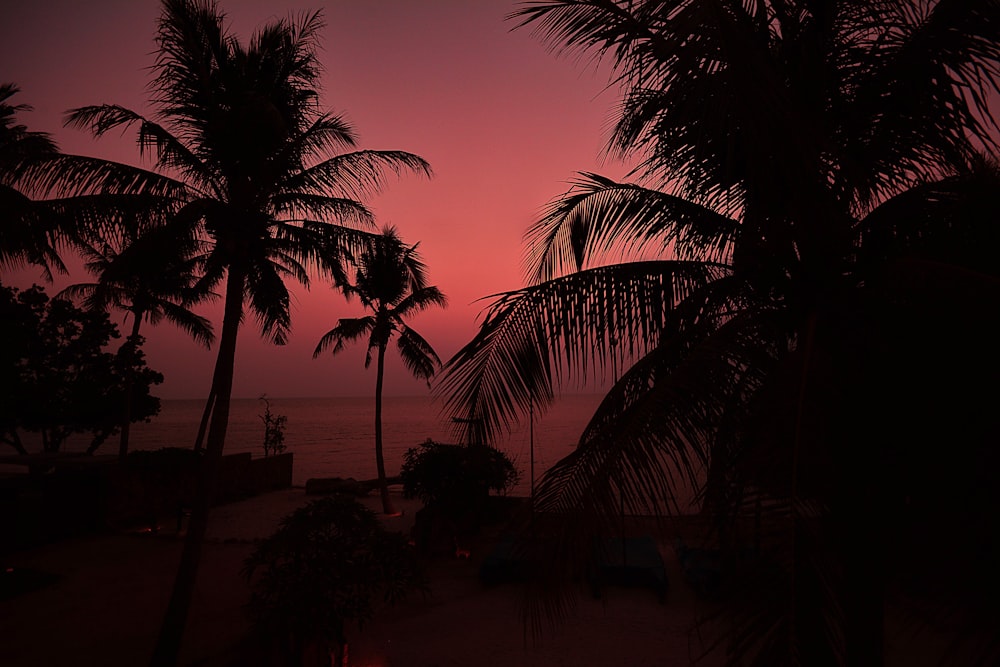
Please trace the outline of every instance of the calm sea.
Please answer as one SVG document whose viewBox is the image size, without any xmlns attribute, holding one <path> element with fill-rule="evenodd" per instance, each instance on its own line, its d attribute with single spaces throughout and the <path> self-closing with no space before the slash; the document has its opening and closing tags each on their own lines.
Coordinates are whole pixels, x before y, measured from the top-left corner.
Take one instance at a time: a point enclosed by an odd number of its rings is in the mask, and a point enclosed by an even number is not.
<svg viewBox="0 0 1000 667">
<path fill-rule="evenodd" d="M 285 439 L 286 451 L 294 453 L 293 483 L 300 486 L 312 477 L 352 477 L 366 480 L 376 477 L 374 450 L 374 399 L 370 397 L 342 398 L 268 398 L 272 414 L 286 416 Z M 426 396 L 384 397 L 383 402 L 383 441 L 387 471 L 391 476 L 398 473 L 406 450 L 430 439 L 440 442 L 454 442 L 450 419 L 441 413 L 441 404 Z M 534 421 L 535 476 L 570 452 L 601 398 L 598 394 L 564 395 Z M 133 425 L 130 440 L 132 449 L 156 449 L 164 447 L 190 447 L 195 442 L 204 400 L 163 400 L 160 414 L 150 422 Z M 264 427 L 261 417 L 266 406 L 259 399 L 235 399 L 232 403 L 225 452 L 230 453 L 248 452 L 262 457 Z M 508 454 L 522 471 L 522 483 L 515 493 L 528 494 L 531 440 L 527 422 L 496 445 Z M 118 442 L 107 442 L 100 453 L 115 453 Z"/>
<path fill-rule="evenodd" d="M 272 415 L 286 415 L 285 439 L 286 451 L 294 453 L 293 484 L 303 486 L 308 479 L 318 477 L 352 477 L 358 479 L 372 479 L 377 476 L 374 452 L 374 397 L 336 398 L 269 398 Z M 455 442 L 449 415 L 443 415 L 441 405 L 428 396 L 385 397 L 383 401 L 383 429 L 384 453 L 388 475 L 398 475 L 406 450 L 430 439 L 439 442 Z M 600 394 L 571 394 L 560 397 L 544 413 L 535 417 L 533 427 L 535 478 L 539 479 L 545 470 L 572 451 L 584 427 L 601 400 Z M 163 400 L 160 413 L 151 422 L 132 425 L 129 448 L 152 450 L 167 447 L 192 447 L 195 440 L 205 402 L 200 400 Z M 225 452 L 263 456 L 264 425 L 261 417 L 266 406 L 260 399 L 234 399 L 232 403 Z M 508 454 L 521 472 L 521 482 L 511 493 L 526 496 L 530 494 L 530 479 L 532 431 L 527 421 L 495 444 Z M 117 438 L 112 438 L 98 451 L 99 455 L 117 453 Z M 81 450 L 87 444 L 70 439 L 63 451 Z M 40 451 L 40 444 L 25 436 L 25 443 L 31 451 Z M 691 499 L 690 491 L 678 489 L 678 498 Z"/>
</svg>

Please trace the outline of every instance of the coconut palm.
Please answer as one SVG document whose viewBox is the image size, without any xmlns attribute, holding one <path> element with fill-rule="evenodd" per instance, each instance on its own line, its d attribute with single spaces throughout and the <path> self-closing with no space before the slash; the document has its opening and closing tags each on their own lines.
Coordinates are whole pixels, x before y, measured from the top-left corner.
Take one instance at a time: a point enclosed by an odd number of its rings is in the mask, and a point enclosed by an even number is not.
<svg viewBox="0 0 1000 667">
<path fill-rule="evenodd" d="M 237 337 L 246 304 L 255 316 L 263 334 L 279 345 L 286 340 L 290 326 L 289 295 L 284 280 L 291 277 L 308 286 L 310 268 L 329 277 L 334 267 L 325 260 L 340 248 L 358 243 L 371 235 L 355 228 L 370 224 L 371 214 L 359 200 L 383 187 L 387 173 L 431 173 L 426 162 L 414 154 L 398 151 L 352 150 L 357 140 L 352 128 L 339 116 L 321 111 L 317 104 L 320 69 L 316 54 L 321 18 L 317 12 L 294 20 L 275 20 L 257 30 L 246 45 L 230 34 L 217 3 L 204 0 L 165 0 L 157 34 L 157 57 L 152 84 L 154 116 L 149 117 L 117 105 L 88 106 L 70 111 L 68 123 L 100 136 L 110 131 L 136 130 L 140 152 L 155 159 L 155 174 L 181 205 L 169 224 L 188 227 L 188 234 L 209 244 L 198 289 L 206 290 L 224 281 L 224 313 L 212 383 L 214 400 L 205 451 L 204 468 L 178 575 L 154 657 L 154 665 L 175 663 L 197 571 L 215 475 L 224 446 L 229 413 Z"/>
<path fill-rule="evenodd" d="M 383 455 L 382 404 L 385 352 L 391 339 L 396 335 L 397 347 L 404 364 L 415 377 L 429 381 L 441 365 L 440 359 L 428 342 L 405 323 L 405 319 L 432 306 L 446 306 L 447 300 L 437 287 L 426 285 L 426 269 L 417 252 L 417 245 L 406 246 L 393 228 L 389 226 L 362 251 L 357 261 L 354 279 L 341 287 L 347 297 L 356 296 L 371 314 L 358 318 L 340 318 L 338 325 L 322 336 L 314 352 L 315 359 L 332 345 L 332 354 L 337 354 L 349 343 L 367 337 L 366 368 L 370 366 L 374 352 L 376 360 L 375 415 L 375 447 L 377 471 L 383 510 L 387 515 L 395 513 L 389 494 Z"/>
<path fill-rule="evenodd" d="M 122 239 L 106 239 L 93 244 L 84 244 L 80 248 L 86 261 L 85 269 L 98 280 L 91 283 L 77 283 L 66 288 L 62 294 L 82 301 L 88 309 L 103 311 L 115 309 L 124 311 L 132 317 L 132 330 L 118 353 L 131 354 L 141 346 L 140 330 L 143 320 L 154 326 L 165 319 L 208 348 L 214 339 L 211 323 L 204 317 L 191 311 L 189 306 L 215 295 L 196 292 L 194 286 L 198 279 L 199 256 L 197 252 L 200 242 L 187 236 L 178 238 L 169 226 L 157 228 L 137 237 L 135 227 L 122 229 Z M 122 460 L 127 456 L 131 416 L 130 392 L 125 390 L 126 402 L 120 437 L 119 456 Z"/>
<path fill-rule="evenodd" d="M 992 195 L 999 173 L 980 153 L 995 148 L 987 99 L 998 90 L 1000 7 L 996 2 L 736 2 L 567 0 L 525 4 L 513 17 L 557 47 L 610 58 L 624 96 L 609 150 L 638 161 L 632 184 L 583 173 L 528 233 L 529 286 L 493 300 L 478 336 L 449 361 L 440 388 L 450 407 L 497 433 L 525 415 L 532 403 L 550 401 L 560 381 L 590 377 L 612 358 L 628 364 L 583 432 L 577 450 L 545 474 L 534 503 L 542 512 L 558 512 L 567 553 L 586 553 L 593 530 L 611 530 L 621 511 L 671 513 L 679 486 L 694 486 L 728 553 L 738 553 L 739 515 L 756 506 L 779 532 L 767 535 L 768 557 L 728 565 L 761 569 L 731 581 L 734 599 L 752 600 L 751 607 L 728 606 L 737 624 L 726 635 L 733 664 L 880 664 L 890 559 L 912 575 L 923 561 L 905 555 L 915 536 L 883 521 L 906 502 L 927 501 L 932 464 L 912 453 L 934 445 L 950 425 L 962 423 L 964 459 L 991 460 L 989 404 L 997 391 L 975 394 L 959 367 L 988 384 L 997 371 L 988 343 L 998 330 L 977 304 L 998 298 Z M 981 469 L 942 481 L 944 494 L 988 482 Z M 973 521 L 956 552 L 967 556 L 986 525 Z M 962 491 L 947 505 L 968 503 L 970 494 Z M 966 364 L 935 358 L 945 349 Z M 995 507 L 995 497 L 979 494 L 980 505 Z M 918 372 L 911 356 L 923 348 Z"/>
</svg>

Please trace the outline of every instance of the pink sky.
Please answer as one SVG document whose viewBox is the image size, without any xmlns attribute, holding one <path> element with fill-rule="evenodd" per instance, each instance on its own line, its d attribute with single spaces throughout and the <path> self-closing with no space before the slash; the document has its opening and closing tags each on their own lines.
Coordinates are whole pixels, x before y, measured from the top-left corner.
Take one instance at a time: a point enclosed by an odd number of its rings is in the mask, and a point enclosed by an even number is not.
<svg viewBox="0 0 1000 667">
<path fill-rule="evenodd" d="M 407 150 L 428 159 L 436 175 L 430 180 L 407 176 L 369 203 L 381 225 L 394 224 L 408 243 L 419 242 L 432 281 L 450 297 L 449 309 L 424 313 L 410 322 L 446 360 L 476 333 L 484 296 L 521 286 L 522 235 L 548 201 L 566 190 L 575 171 L 593 171 L 621 178 L 627 169 L 601 157 L 615 99 L 604 76 L 582 63 L 550 54 L 528 30 L 510 31 L 514 24 L 504 19 L 518 4 L 507 0 L 226 0 L 221 3 L 241 39 L 266 20 L 321 8 L 326 21 L 320 54 L 325 70 L 320 104 L 351 119 L 363 148 Z M 154 0 L 36 0 L 5 7 L 0 32 L 0 62 L 4 63 L 3 81 L 17 84 L 22 91 L 13 101 L 35 107 L 19 117 L 30 129 L 51 132 L 64 151 L 135 163 L 138 157 L 130 137 L 95 140 L 84 132 L 62 128 L 62 115 L 68 108 L 109 102 L 148 112 L 146 91 L 159 3 Z M 348 348 L 335 358 L 311 359 L 316 342 L 340 318 L 363 314 L 358 302 L 347 304 L 326 285 L 316 281 L 309 292 L 294 284 L 293 336 L 287 346 L 277 347 L 261 342 L 251 317 L 241 332 L 234 389 L 235 397 L 368 395 L 374 391 L 374 370 L 363 369 L 364 346 Z M 168 325 L 144 330 L 149 364 L 167 378 L 155 393 L 165 398 L 199 398 L 207 393 L 214 356 Z M 393 354 L 387 367 L 386 394 L 426 393 L 425 384 L 411 379 Z M 23 287 L 41 279 L 34 270 L 3 276 L 3 282 Z M 90 279 L 78 269 L 48 290 Z M 221 328 L 220 311 L 202 309 Z"/>
</svg>

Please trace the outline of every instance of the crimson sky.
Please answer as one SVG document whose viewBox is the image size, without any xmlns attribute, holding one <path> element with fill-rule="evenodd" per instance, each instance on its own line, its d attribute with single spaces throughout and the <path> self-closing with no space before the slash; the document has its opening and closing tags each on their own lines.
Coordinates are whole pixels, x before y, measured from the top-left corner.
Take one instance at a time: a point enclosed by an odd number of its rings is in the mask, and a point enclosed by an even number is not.
<svg viewBox="0 0 1000 667">
<path fill-rule="evenodd" d="M 364 148 L 410 150 L 432 163 L 434 178 L 405 177 L 369 203 L 381 224 L 395 224 L 406 241 L 419 243 L 432 280 L 452 302 L 448 310 L 423 314 L 411 322 L 446 360 L 474 335 L 485 296 L 521 286 L 522 235 L 545 204 L 564 191 L 576 171 L 596 171 L 614 177 L 623 177 L 626 168 L 602 156 L 615 99 L 604 76 L 586 63 L 550 54 L 528 29 L 512 31 L 513 23 L 504 19 L 518 4 L 507 0 L 226 0 L 221 3 L 235 32 L 243 39 L 267 19 L 320 9 L 326 21 L 320 56 L 325 70 L 320 104 L 352 121 Z M 22 91 L 13 101 L 35 107 L 19 117 L 30 129 L 51 132 L 63 151 L 137 163 L 138 156 L 130 137 L 93 139 L 86 132 L 61 128 L 65 110 L 89 104 L 116 103 L 145 112 L 159 3 L 154 0 L 36 0 L 5 4 L 0 29 L 0 55 L 4 81 L 15 83 Z M 374 370 L 364 371 L 362 346 L 315 361 L 310 356 L 318 340 L 340 317 L 360 315 L 359 304 L 347 304 L 325 284 L 314 283 L 309 291 L 294 286 L 293 340 L 281 349 L 261 342 L 250 317 L 240 336 L 234 394 L 241 397 L 363 395 L 373 391 Z M 168 325 L 146 329 L 148 362 L 167 377 L 157 393 L 166 398 L 199 397 L 207 392 L 214 357 Z M 408 378 L 400 363 L 388 365 L 387 393 L 406 394 L 427 391 L 424 385 Z M 4 281 L 23 287 L 39 279 L 36 271 L 4 276 Z M 49 289 L 89 279 L 78 270 Z M 208 307 L 205 311 L 221 328 L 220 313 Z"/>
</svg>

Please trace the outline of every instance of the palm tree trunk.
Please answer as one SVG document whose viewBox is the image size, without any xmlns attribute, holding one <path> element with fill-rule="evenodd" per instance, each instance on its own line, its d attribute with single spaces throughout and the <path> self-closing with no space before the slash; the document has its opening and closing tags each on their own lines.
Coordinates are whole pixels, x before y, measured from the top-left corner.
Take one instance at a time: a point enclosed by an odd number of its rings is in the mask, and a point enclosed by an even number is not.
<svg viewBox="0 0 1000 667">
<path fill-rule="evenodd" d="M 396 514 L 396 511 L 390 499 L 383 455 L 383 443 L 381 414 L 382 410 L 382 397 L 384 366 L 384 358 L 385 344 L 380 344 L 378 349 L 375 406 L 375 446 L 378 480 L 384 513 L 388 515 Z"/>
<path fill-rule="evenodd" d="M 214 380 L 204 409 L 194 447 L 194 451 L 199 451 L 202 449 L 210 417 L 212 413 L 216 398 L 216 393 Z"/>
<path fill-rule="evenodd" d="M 125 395 L 124 416 L 120 434 L 119 451 L 119 460 L 124 463 L 128 453 L 130 428 L 132 408 L 132 396 L 134 380 L 132 367 L 130 363 L 125 370 Z M 138 339 L 142 318 L 142 313 L 133 312 L 134 319 L 131 333 L 124 345 L 131 346 L 130 350 L 138 348 Z"/>
<path fill-rule="evenodd" d="M 154 667 L 172 667 L 176 664 L 196 582 L 209 513 L 227 430 L 238 332 L 241 318 L 245 273 L 242 269 L 230 267 L 227 284 L 224 320 L 213 379 L 213 385 L 216 395 L 204 458 L 201 467 L 188 532 L 167 610 L 150 664 Z"/>
</svg>

